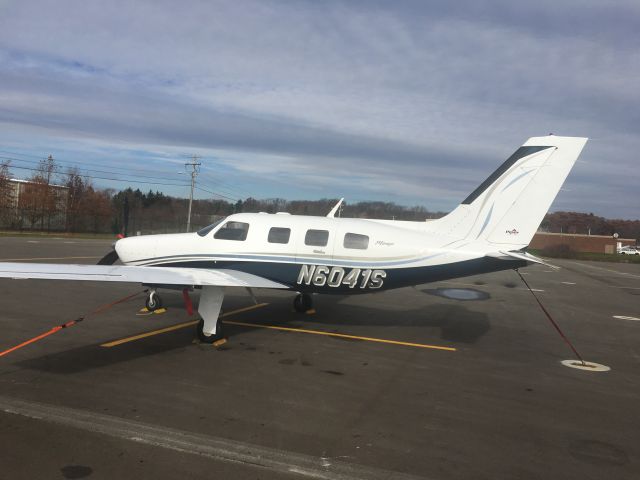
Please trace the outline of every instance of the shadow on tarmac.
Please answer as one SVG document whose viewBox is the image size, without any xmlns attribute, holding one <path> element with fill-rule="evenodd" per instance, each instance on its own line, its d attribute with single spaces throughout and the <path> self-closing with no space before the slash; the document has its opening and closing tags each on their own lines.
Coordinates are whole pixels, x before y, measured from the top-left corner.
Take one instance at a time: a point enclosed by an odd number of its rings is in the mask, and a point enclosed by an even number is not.
<svg viewBox="0 0 640 480">
<path fill-rule="evenodd" d="M 471 310 L 461 305 L 446 303 L 433 304 L 393 315 L 378 309 L 359 306 L 339 305 L 339 298 L 335 300 L 319 306 L 320 313 L 310 317 L 285 310 L 276 304 L 278 308 L 261 310 L 244 315 L 241 320 L 252 323 L 297 328 L 311 328 L 343 333 L 349 333 L 349 329 L 340 327 L 359 326 L 382 327 L 406 326 L 434 329 L 439 330 L 439 338 L 447 342 L 474 344 L 491 329 L 488 314 Z M 87 345 L 18 362 L 15 366 L 56 374 L 72 374 L 151 356 L 196 346 L 206 351 L 214 351 L 210 345 L 194 345 L 194 328 L 185 328 L 108 348 L 102 347 L 98 344 Z M 228 325 L 224 328 L 231 341 L 242 338 L 243 333 L 257 329 L 252 327 Z M 359 333 L 366 336 L 381 337 L 379 332 Z M 326 328 L 327 324 L 336 328 Z M 229 349 L 221 346 L 220 350 Z M 273 317 L 281 317 L 279 321 Z M 312 322 L 313 326 L 305 325 Z"/>
</svg>

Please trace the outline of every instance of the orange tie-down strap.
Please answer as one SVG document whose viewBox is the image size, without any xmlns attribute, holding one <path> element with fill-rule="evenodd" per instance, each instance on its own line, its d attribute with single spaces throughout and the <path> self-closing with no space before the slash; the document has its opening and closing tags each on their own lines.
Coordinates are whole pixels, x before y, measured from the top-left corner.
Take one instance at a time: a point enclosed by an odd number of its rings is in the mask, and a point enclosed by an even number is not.
<svg viewBox="0 0 640 480">
<path fill-rule="evenodd" d="M 0 358 L 12 352 L 49 336 L 63 329 L 68 328 L 82 321 L 98 315 L 106 311 L 116 305 L 132 299 L 146 292 L 148 290 L 143 290 L 101 306 L 85 315 L 78 318 L 56 326 L 45 332 L 8 349 L 0 352 Z"/>
</svg>

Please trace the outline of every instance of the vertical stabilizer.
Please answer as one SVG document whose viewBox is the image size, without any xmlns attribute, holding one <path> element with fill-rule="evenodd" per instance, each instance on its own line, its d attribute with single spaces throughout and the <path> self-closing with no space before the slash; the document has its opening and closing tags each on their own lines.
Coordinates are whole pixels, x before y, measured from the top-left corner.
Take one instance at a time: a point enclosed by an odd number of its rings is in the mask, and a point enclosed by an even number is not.
<svg viewBox="0 0 640 480">
<path fill-rule="evenodd" d="M 477 242 L 514 249 L 524 247 L 528 245 L 586 143 L 587 138 L 571 137 L 560 137 L 552 135 L 544 137 L 532 137 L 522 146 L 468 196 L 453 212 L 439 220 L 428 224 L 429 230 L 454 237 L 467 243 Z"/>
</svg>

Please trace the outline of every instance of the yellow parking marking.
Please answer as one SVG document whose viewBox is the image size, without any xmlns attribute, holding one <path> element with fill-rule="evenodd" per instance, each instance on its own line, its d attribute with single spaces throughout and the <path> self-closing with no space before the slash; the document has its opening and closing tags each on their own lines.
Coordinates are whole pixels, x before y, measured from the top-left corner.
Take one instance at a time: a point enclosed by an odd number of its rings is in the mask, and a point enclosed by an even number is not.
<svg viewBox="0 0 640 480">
<path fill-rule="evenodd" d="M 106 347 L 108 348 L 160 334 L 196 325 L 200 319 L 184 322 L 156 330 L 145 332 L 132 336 L 108 342 L 100 345 L 102 347 Z M 253 305 L 246 307 L 223 313 L 220 317 L 223 318 L 237 314 L 257 309 L 268 305 L 268 303 L 260 303 L 262 304 Z"/>
<path fill-rule="evenodd" d="M 381 343 L 405 346 L 430 349 L 434 349 L 448 351 L 456 351 L 457 348 L 433 345 L 413 343 L 377 338 L 357 336 L 330 332 L 277 326 L 231 321 L 223 321 L 224 324 L 276 330 L 291 332 L 302 333 L 334 337 L 350 339 Z"/>
<path fill-rule="evenodd" d="M 67 257 L 45 257 L 23 258 L 16 258 L 10 259 L 4 258 L 0 259 L 0 261 L 6 262 L 23 261 L 31 261 L 54 260 L 60 260 L 83 259 L 98 259 L 102 257 L 90 256 L 69 256 Z"/>
</svg>

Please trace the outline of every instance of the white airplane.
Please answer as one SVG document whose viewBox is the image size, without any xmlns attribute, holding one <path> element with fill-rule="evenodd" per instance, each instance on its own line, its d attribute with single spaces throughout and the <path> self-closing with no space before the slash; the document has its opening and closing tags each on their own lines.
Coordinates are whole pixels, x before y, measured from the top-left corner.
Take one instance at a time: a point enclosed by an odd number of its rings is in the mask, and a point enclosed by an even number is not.
<svg viewBox="0 0 640 480">
<path fill-rule="evenodd" d="M 152 310 L 160 305 L 157 288 L 201 289 L 198 311 L 201 317 L 197 330 L 200 341 L 211 343 L 222 337 L 221 323 L 218 319 L 225 287 L 270 288 L 298 291 L 293 305 L 299 312 L 311 308 L 311 293 L 359 294 L 520 267 L 544 261 L 524 252 L 586 143 L 586 138 L 550 136 L 530 138 L 454 210 L 443 218 L 422 222 L 335 218 L 340 203 L 325 217 L 241 213 L 232 215 L 195 233 L 139 236 L 117 240 L 114 251 L 108 254 L 96 265 L 0 263 L 0 277 L 64 280 L 113 281 L 141 283 L 151 288 L 146 304 Z M 112 265 L 118 259 L 125 265 Z"/>
</svg>

